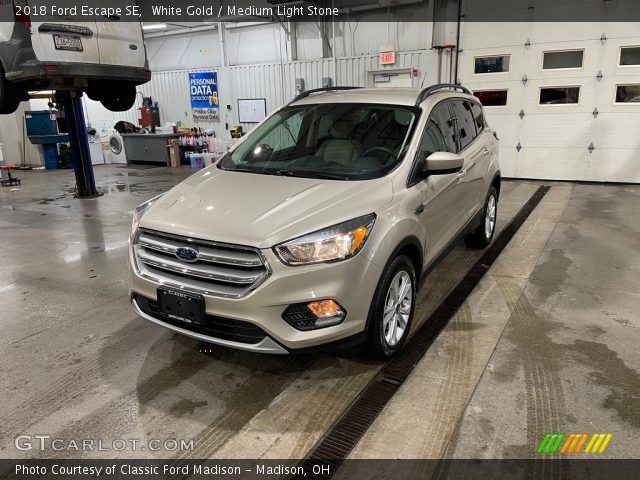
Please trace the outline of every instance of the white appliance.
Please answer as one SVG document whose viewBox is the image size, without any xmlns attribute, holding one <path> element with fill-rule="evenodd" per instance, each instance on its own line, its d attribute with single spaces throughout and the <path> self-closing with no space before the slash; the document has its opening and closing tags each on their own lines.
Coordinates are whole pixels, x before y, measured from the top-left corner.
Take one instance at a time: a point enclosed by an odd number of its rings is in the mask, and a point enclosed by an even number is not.
<svg viewBox="0 0 640 480">
<path fill-rule="evenodd" d="M 102 152 L 102 143 L 99 135 L 88 135 L 88 139 L 91 161 L 93 165 L 106 163 L 105 162 Z"/>
<path fill-rule="evenodd" d="M 108 153 L 108 158 L 107 162 L 110 163 L 127 164 L 127 159 L 124 145 L 123 138 L 119 133 L 115 131 L 109 135 L 108 140 L 109 149 L 107 153 Z"/>
</svg>

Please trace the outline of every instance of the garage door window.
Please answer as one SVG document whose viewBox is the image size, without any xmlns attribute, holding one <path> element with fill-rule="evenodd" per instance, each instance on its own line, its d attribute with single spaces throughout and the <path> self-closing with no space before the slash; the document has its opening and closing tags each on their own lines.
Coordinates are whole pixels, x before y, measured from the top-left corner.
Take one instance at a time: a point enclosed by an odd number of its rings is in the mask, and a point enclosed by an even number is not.
<svg viewBox="0 0 640 480">
<path fill-rule="evenodd" d="M 620 53 L 620 57 L 619 66 L 640 66 L 640 46 L 635 46 L 631 47 L 622 47 Z"/>
<path fill-rule="evenodd" d="M 475 63 L 474 70 L 474 74 L 504 73 L 509 72 L 510 60 L 510 55 L 501 55 L 499 56 L 495 56 L 477 57 L 474 59 Z"/>
<path fill-rule="evenodd" d="M 483 106 L 487 107 L 496 106 L 506 106 L 507 104 L 508 91 L 506 90 L 491 90 L 475 91 L 473 92 L 474 96 L 478 97 L 481 102 Z"/>
<path fill-rule="evenodd" d="M 577 104 L 579 100 L 580 87 L 576 86 L 569 86 L 567 87 L 544 87 L 540 89 L 540 105 L 556 105 Z"/>
<path fill-rule="evenodd" d="M 633 103 L 640 104 L 640 84 L 635 84 L 631 85 L 616 85 L 616 103 Z"/>
<path fill-rule="evenodd" d="M 543 70 L 566 69 L 577 69 L 582 68 L 584 52 L 583 50 L 567 50 L 565 51 L 551 51 L 543 53 Z"/>
</svg>

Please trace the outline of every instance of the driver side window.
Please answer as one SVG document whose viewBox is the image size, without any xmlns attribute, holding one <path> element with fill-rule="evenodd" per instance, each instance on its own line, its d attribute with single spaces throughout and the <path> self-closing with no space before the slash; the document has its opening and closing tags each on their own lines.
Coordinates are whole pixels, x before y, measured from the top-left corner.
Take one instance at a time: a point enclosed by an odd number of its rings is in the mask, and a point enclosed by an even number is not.
<svg viewBox="0 0 640 480">
<path fill-rule="evenodd" d="M 431 112 L 421 143 L 420 150 L 422 159 L 436 152 L 448 152 L 455 153 L 457 149 L 454 123 L 449 108 L 448 103 L 444 102 L 437 105 Z"/>
</svg>

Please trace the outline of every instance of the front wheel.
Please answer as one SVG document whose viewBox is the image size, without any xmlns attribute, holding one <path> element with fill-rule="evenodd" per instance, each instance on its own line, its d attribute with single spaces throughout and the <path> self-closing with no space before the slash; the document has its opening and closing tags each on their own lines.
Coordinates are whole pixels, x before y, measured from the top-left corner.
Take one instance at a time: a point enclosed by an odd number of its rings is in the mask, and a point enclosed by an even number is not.
<svg viewBox="0 0 640 480">
<path fill-rule="evenodd" d="M 497 216 L 497 193 L 494 187 L 490 187 L 489 191 L 487 195 L 483 209 L 482 218 L 480 223 L 477 228 L 473 231 L 465 238 L 465 242 L 469 247 L 479 249 L 484 248 L 490 244 L 494 235 Z"/>
<path fill-rule="evenodd" d="M 398 352 L 407 339 L 410 329 L 415 306 L 416 288 L 416 277 L 413 264 L 408 257 L 401 255 L 392 262 L 384 273 L 373 299 L 367 348 L 368 353 L 377 358 L 390 358 Z"/>
</svg>

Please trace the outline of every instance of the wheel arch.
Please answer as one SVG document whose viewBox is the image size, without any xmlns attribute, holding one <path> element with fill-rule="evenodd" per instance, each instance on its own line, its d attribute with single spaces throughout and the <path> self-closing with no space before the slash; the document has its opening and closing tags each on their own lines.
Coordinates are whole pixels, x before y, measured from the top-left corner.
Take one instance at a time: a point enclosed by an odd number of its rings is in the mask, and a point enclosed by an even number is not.
<svg viewBox="0 0 640 480">
<path fill-rule="evenodd" d="M 423 266 L 423 250 L 419 239 L 413 235 L 409 235 L 399 242 L 392 251 L 382 269 L 382 273 L 376 285 L 375 293 L 379 289 L 384 276 L 384 272 L 388 269 L 391 264 L 398 256 L 405 255 L 410 259 L 414 267 L 414 271 L 416 278 L 416 291 L 420 283 L 420 278 L 422 274 Z M 365 331 L 369 332 L 373 311 L 373 301 L 370 306 L 365 327 Z"/>
</svg>

